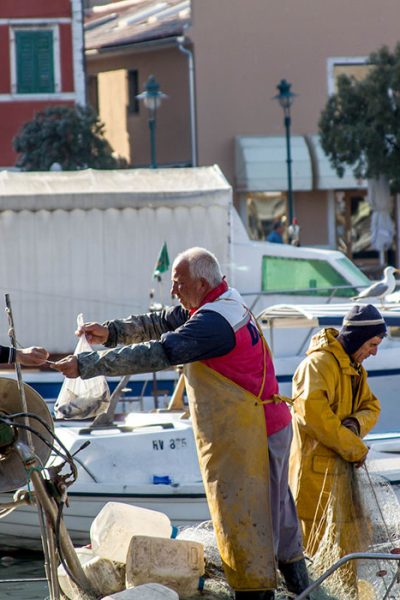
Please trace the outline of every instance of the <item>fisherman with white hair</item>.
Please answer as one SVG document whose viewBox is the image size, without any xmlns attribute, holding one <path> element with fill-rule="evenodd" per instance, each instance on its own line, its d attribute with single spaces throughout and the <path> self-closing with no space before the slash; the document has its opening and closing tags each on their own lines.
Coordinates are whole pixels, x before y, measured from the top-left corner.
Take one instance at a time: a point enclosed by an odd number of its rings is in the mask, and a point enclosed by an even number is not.
<svg viewBox="0 0 400 600">
<path fill-rule="evenodd" d="M 99 375 L 120 375 L 162 370 L 174 365 L 185 364 L 185 379 L 200 465 L 214 528 L 227 579 L 234 591 L 236 600 L 269 600 L 273 598 L 277 583 L 276 561 L 290 591 L 298 594 L 308 587 L 308 577 L 302 550 L 302 542 L 295 506 L 288 485 L 288 462 L 292 435 L 290 410 L 279 394 L 271 353 L 255 319 L 236 290 L 228 287 L 215 256 L 203 248 L 191 248 L 177 256 L 173 264 L 171 293 L 179 299 L 180 305 L 156 312 L 103 323 L 87 323 L 77 331 L 77 335 L 85 334 L 89 342 L 112 347 L 123 344 L 121 348 L 69 356 L 54 365 L 68 377 L 90 378 Z"/>
</svg>

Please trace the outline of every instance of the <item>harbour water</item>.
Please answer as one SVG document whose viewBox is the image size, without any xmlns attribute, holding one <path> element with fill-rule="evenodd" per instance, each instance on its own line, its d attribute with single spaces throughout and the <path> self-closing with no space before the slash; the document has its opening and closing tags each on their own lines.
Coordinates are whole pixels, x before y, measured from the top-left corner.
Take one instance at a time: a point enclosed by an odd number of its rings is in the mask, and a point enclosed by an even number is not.
<svg viewBox="0 0 400 600">
<path fill-rule="evenodd" d="M 18 553 L 14 554 L 1 552 L 0 565 L 0 600 L 46 600 L 49 596 L 48 589 L 46 581 L 26 581 L 35 578 L 45 578 L 42 554 L 37 553 L 33 554 Z M 5 580 L 13 580 L 10 582 L 5 582 Z"/>
</svg>

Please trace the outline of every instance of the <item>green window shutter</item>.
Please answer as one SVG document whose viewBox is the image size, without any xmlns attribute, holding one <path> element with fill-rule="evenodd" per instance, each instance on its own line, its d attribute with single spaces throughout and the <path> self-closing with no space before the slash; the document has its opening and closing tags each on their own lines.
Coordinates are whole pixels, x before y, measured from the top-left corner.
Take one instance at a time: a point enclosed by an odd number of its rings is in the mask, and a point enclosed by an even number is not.
<svg viewBox="0 0 400 600">
<path fill-rule="evenodd" d="M 16 31 L 15 35 L 16 53 L 17 81 L 17 93 L 51 93 L 55 92 L 54 85 L 53 35 L 52 31 Z"/>
</svg>

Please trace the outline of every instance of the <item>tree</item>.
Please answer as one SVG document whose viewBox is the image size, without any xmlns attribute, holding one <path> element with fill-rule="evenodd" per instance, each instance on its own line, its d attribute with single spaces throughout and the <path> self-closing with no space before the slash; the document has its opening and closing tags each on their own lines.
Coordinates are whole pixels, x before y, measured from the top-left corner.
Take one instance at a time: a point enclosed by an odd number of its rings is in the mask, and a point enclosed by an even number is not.
<svg viewBox="0 0 400 600">
<path fill-rule="evenodd" d="M 356 178 L 377 179 L 382 176 L 388 180 L 392 192 L 400 192 L 400 42 L 392 54 L 386 46 L 371 54 L 369 58 L 370 69 L 366 77 L 359 81 L 345 75 L 339 76 L 337 83 L 337 93 L 331 96 L 321 114 L 319 125 L 321 145 L 339 176 L 343 176 L 345 164 L 351 167 Z"/>
<path fill-rule="evenodd" d="M 13 141 L 14 148 L 19 155 L 16 166 L 26 171 L 48 171 L 53 164 L 58 163 L 63 170 L 77 170 L 86 168 L 107 169 L 121 168 L 120 161 L 113 156 L 113 150 L 104 136 L 104 127 L 95 111 L 91 107 L 76 106 L 53 106 L 37 113 L 32 121 L 25 123 Z"/>
</svg>

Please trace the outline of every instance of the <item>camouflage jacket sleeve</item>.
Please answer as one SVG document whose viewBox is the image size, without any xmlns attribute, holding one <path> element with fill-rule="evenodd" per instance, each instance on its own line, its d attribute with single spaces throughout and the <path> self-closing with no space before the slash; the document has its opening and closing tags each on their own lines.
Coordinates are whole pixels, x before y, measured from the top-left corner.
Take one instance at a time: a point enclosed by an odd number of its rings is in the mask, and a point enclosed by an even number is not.
<svg viewBox="0 0 400 600">
<path fill-rule="evenodd" d="M 120 348 L 96 352 L 85 352 L 77 355 L 79 372 L 82 379 L 86 379 L 100 375 L 111 376 L 120 376 L 161 370 L 172 366 L 165 352 L 161 343 L 157 341 L 152 341 L 135 345 L 125 346 Z"/>
<path fill-rule="evenodd" d="M 177 306 L 157 312 L 138 315 L 133 315 L 125 319 L 108 321 L 103 324 L 109 328 L 109 336 L 105 346 L 112 348 L 118 345 L 122 345 L 145 342 L 153 340 L 159 340 L 162 334 L 168 332 L 173 331 L 186 322 L 189 317 L 188 311 L 179 306 Z"/>
<path fill-rule="evenodd" d="M 81 353 L 77 356 L 80 376 L 85 379 L 100 375 L 112 376 L 157 371 L 176 365 L 225 355 L 235 347 L 235 335 L 231 326 L 223 316 L 213 311 L 200 311 L 190 319 L 183 323 L 180 327 L 162 334 L 160 341 L 154 341 L 144 342 L 106 351 Z"/>
</svg>

